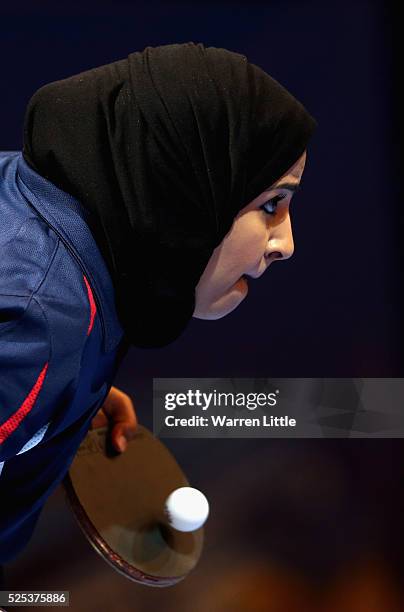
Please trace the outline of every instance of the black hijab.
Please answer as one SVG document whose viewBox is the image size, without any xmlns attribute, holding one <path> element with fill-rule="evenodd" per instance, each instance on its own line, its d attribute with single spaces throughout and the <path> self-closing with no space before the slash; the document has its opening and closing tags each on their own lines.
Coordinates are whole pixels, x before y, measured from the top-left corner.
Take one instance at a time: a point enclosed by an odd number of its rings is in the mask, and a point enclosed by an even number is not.
<svg viewBox="0 0 404 612">
<path fill-rule="evenodd" d="M 73 195 L 90 214 L 88 223 L 108 267 L 116 293 L 115 298 L 118 315 L 129 343 L 141 347 L 157 347 L 170 343 L 180 335 L 193 315 L 195 304 L 195 288 L 213 251 L 229 231 L 238 212 L 289 169 L 302 154 L 317 123 L 303 106 L 277 82 L 243 55 L 223 49 L 188 42 L 146 48 L 141 52 L 131 53 L 128 57 L 43 86 L 30 98 L 25 117 L 23 157 L 32 168 L 63 190 Z"/>
</svg>

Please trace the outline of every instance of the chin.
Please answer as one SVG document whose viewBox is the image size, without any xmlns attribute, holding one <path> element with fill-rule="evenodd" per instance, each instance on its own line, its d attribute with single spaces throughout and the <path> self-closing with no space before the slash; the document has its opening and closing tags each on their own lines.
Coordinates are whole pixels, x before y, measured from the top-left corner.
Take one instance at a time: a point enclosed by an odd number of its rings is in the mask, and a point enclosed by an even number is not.
<svg viewBox="0 0 404 612">
<path fill-rule="evenodd" d="M 247 295 L 248 289 L 243 292 L 239 291 L 235 292 L 230 295 L 227 295 L 208 306 L 204 308 L 196 308 L 193 315 L 194 318 L 206 320 L 215 320 L 223 318 L 237 308 Z"/>
<path fill-rule="evenodd" d="M 220 319 L 226 316 L 230 311 L 219 312 L 205 311 L 205 312 L 193 314 L 193 318 L 195 318 L 205 320 L 215 320 Z"/>
</svg>

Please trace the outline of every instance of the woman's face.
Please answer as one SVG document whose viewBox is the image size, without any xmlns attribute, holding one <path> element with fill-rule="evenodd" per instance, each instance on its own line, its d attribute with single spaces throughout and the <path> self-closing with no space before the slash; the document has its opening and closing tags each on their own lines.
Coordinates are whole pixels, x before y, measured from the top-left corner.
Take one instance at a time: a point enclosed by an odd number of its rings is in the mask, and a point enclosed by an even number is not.
<svg viewBox="0 0 404 612">
<path fill-rule="evenodd" d="M 233 311 L 248 294 L 248 282 L 244 275 L 254 278 L 260 277 L 273 261 L 288 259 L 295 252 L 289 210 L 289 206 L 293 193 L 300 182 L 306 161 L 306 150 L 302 155 L 292 167 L 278 180 L 239 212 L 229 232 L 214 251 L 198 283 L 195 293 L 195 309 L 192 317 L 203 319 L 219 319 Z"/>
</svg>

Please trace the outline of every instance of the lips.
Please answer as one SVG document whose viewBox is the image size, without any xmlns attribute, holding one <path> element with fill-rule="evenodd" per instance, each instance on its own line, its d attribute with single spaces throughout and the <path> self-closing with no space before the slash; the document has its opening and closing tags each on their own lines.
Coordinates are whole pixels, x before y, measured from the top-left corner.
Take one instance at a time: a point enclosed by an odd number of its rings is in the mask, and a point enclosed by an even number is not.
<svg viewBox="0 0 404 612">
<path fill-rule="evenodd" d="M 243 276 L 247 281 L 247 278 L 253 279 L 257 279 L 261 277 L 265 272 L 269 266 L 273 263 L 274 259 L 270 259 L 272 260 L 268 260 L 267 266 L 258 274 L 255 275 L 245 274 Z"/>
</svg>

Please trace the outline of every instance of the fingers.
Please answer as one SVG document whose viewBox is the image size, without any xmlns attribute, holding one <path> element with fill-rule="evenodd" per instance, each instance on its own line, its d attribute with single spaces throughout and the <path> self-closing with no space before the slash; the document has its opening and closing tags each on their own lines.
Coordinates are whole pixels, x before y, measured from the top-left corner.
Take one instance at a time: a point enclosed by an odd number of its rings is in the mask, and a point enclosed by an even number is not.
<svg viewBox="0 0 404 612">
<path fill-rule="evenodd" d="M 136 433 L 137 423 L 137 418 L 133 402 L 128 395 L 115 387 L 111 387 L 110 392 L 107 397 L 102 408 L 105 415 L 112 421 L 113 425 L 111 433 L 111 441 L 116 450 L 122 452 L 126 449 L 127 441 L 133 439 Z"/>
<path fill-rule="evenodd" d="M 94 429 L 108 426 L 108 419 L 104 412 L 102 408 L 101 408 L 93 418 L 91 422 L 91 424 L 90 429 Z"/>
</svg>

